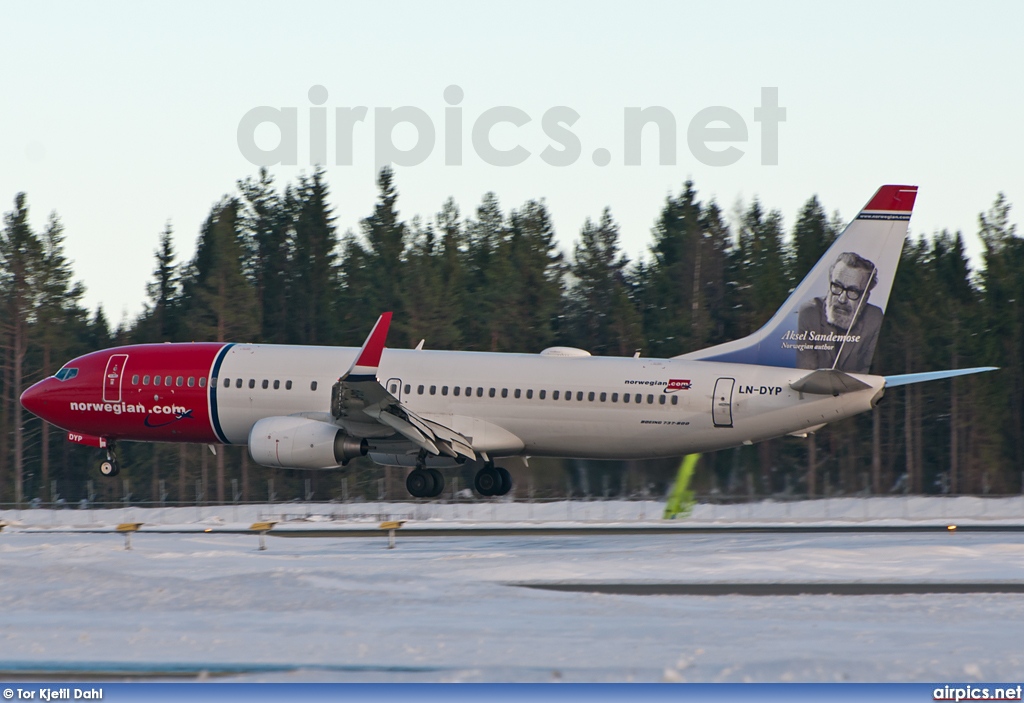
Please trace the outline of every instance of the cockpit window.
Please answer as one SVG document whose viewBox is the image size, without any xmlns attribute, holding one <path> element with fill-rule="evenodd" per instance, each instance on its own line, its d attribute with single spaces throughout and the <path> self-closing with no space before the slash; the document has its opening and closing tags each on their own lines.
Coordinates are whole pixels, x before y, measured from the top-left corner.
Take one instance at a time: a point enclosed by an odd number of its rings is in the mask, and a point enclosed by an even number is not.
<svg viewBox="0 0 1024 703">
<path fill-rule="evenodd" d="M 55 375 L 56 378 L 61 381 L 65 381 L 73 378 L 77 376 L 79 371 L 77 368 L 65 367 L 58 371 Z"/>
</svg>

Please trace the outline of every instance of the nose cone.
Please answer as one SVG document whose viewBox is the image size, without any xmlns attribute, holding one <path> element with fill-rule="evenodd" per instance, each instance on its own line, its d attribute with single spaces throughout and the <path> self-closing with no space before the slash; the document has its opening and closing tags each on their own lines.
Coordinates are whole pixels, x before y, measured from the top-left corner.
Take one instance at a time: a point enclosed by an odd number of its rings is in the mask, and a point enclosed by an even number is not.
<svg viewBox="0 0 1024 703">
<path fill-rule="evenodd" d="M 44 417 L 46 403 L 45 398 L 46 392 L 47 378 L 42 381 L 38 382 L 22 393 L 20 400 L 23 407 L 30 412 L 40 417 Z"/>
</svg>

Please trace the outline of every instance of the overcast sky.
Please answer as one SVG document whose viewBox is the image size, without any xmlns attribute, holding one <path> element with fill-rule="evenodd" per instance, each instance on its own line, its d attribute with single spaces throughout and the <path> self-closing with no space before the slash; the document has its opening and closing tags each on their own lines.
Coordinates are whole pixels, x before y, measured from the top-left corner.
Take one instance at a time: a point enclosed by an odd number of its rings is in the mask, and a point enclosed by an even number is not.
<svg viewBox="0 0 1024 703">
<path fill-rule="evenodd" d="M 326 164 L 339 231 L 356 230 L 375 202 L 375 141 L 413 149 L 424 130 L 401 123 L 390 134 L 376 108 L 418 107 L 435 130 L 435 144 L 415 165 L 396 167 L 401 215 L 431 218 L 449 195 L 471 216 L 486 191 L 495 191 L 506 211 L 534 197 L 547 200 L 563 250 L 569 253 L 583 222 L 609 206 L 621 226 L 624 248 L 631 257 L 645 256 L 653 223 L 666 196 L 692 177 L 702 199 L 716 199 L 726 210 L 755 197 L 782 211 L 788 228 L 805 199 L 816 193 L 827 209 L 851 217 L 881 183 L 906 183 L 922 187 L 910 230 L 962 229 L 976 252 L 976 218 L 1002 190 L 1020 211 L 1024 201 L 1020 27 L 1024 26 L 1024 3 L 746 2 L 554 3 L 546 2 L 475 3 L 191 2 L 169 3 L 21 3 L 4 5 L 0 67 L 4 96 L 0 119 L 0 210 L 9 211 L 16 192 L 26 191 L 36 227 L 55 209 L 66 226 L 67 248 L 91 309 L 102 304 L 113 323 L 141 312 L 159 234 L 170 220 L 180 258 L 191 258 L 199 228 L 213 203 L 258 169 L 239 146 L 239 124 L 254 107 L 295 108 L 297 163 L 270 167 L 280 184 L 310 170 L 311 96 L 325 107 Z M 660 164 L 656 126 L 645 128 L 639 165 L 626 165 L 624 116 L 627 108 L 665 107 L 675 123 L 674 163 Z M 711 150 L 738 149 L 731 165 L 711 165 L 687 143 L 692 122 L 712 106 L 729 108 L 732 141 L 706 144 Z M 495 124 L 488 134 L 494 150 L 522 147 L 529 153 L 519 166 L 496 166 L 474 146 L 472 133 L 500 106 L 516 107 L 530 122 Z M 778 125 L 778 164 L 762 163 L 770 128 L 755 119 L 764 88 L 776 88 L 787 118 Z M 366 118 L 352 127 L 352 164 L 338 163 L 335 109 L 367 106 Z M 569 166 L 550 165 L 541 157 L 545 149 L 561 150 L 575 138 L 580 154 Z M 281 139 L 277 128 L 266 122 L 250 132 L 257 147 L 271 152 Z M 446 117 L 446 87 L 460 87 L 461 135 Z M 544 114 L 565 107 L 580 115 L 575 124 L 545 127 Z M 444 163 L 455 142 L 462 143 L 461 166 Z"/>
</svg>

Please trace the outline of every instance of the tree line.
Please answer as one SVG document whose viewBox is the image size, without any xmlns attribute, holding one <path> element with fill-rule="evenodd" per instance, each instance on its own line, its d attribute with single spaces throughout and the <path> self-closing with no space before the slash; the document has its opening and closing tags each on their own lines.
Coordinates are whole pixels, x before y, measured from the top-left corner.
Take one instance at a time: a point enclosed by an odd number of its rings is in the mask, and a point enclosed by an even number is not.
<svg viewBox="0 0 1024 703">
<path fill-rule="evenodd" d="M 620 249 L 620 230 L 609 208 L 584 222 L 570 252 L 559 251 L 549 209 L 541 198 L 507 210 L 492 192 L 467 214 L 450 198 L 433 217 L 402 219 L 394 172 L 380 171 L 376 204 L 355 232 L 338 233 L 325 172 L 318 169 L 280 187 L 266 171 L 245 179 L 213 206 L 199 232 L 194 256 L 182 260 L 174 248 L 171 224 L 160 234 L 142 315 L 112 329 L 101 308 L 90 313 L 63 249 L 65 229 L 54 212 L 39 231 L 30 224 L 27 196 L 18 193 L 0 234 L 0 502 L 84 498 L 95 452 L 67 444 L 63 434 L 22 410 L 19 393 L 76 355 L 120 344 L 172 341 L 237 341 L 288 344 L 359 345 L 380 311 L 395 312 L 388 346 L 409 348 L 424 338 L 430 348 L 534 353 L 554 344 L 581 347 L 597 355 L 668 357 L 751 334 L 768 319 L 846 225 L 838 213 L 828 214 L 816 196 L 809 197 L 787 229 L 782 213 L 755 200 L 728 216 L 714 200 L 703 201 L 691 180 L 667 197 L 653 225 L 649 255 L 632 262 Z M 1021 491 L 1024 432 L 1024 244 L 1010 220 L 1010 205 L 1001 194 L 978 221 L 984 252 L 972 271 L 960 231 L 907 238 L 871 372 L 887 375 L 977 365 L 1000 366 L 995 373 L 890 390 L 874 412 L 828 426 L 807 438 L 785 438 L 704 456 L 694 481 L 699 491 L 726 494 L 1007 493 Z M 223 448 L 214 455 L 201 447 L 122 443 L 125 484 L 96 480 L 93 497 L 113 499 L 128 491 L 135 499 L 220 502 L 296 495 L 300 486 L 319 499 L 379 495 L 381 470 L 362 460 L 345 474 L 272 470 L 250 465 L 243 448 Z M 663 492 L 676 462 L 532 461 L 528 475 L 517 476 L 518 492 L 630 495 Z"/>
</svg>

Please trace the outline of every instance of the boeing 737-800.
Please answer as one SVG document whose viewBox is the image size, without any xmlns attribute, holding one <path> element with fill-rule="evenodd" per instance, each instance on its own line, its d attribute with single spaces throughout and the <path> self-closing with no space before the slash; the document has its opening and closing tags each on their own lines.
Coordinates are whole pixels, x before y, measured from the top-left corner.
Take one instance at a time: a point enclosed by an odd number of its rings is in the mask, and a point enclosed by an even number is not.
<svg viewBox="0 0 1024 703">
<path fill-rule="evenodd" d="M 500 464 L 501 459 L 530 456 L 623 459 L 666 457 L 715 450 L 792 434 L 802 434 L 873 408 L 888 387 L 979 372 L 981 368 L 882 377 L 868 373 L 918 188 L 887 184 L 877 192 L 765 326 L 746 338 L 668 359 L 596 357 L 581 349 L 554 347 L 537 354 L 520 354 L 392 349 L 384 347 L 392 313 L 382 314 L 361 348 L 286 346 L 237 343 L 173 343 L 124 346 L 81 356 L 27 390 L 20 400 L 26 409 L 67 431 L 70 441 L 107 450 L 99 471 L 108 476 L 118 474 L 115 446 L 120 440 L 247 445 L 253 459 L 264 466 L 303 469 L 335 469 L 364 454 L 381 464 L 410 467 L 406 488 L 416 497 L 438 496 L 445 485 L 440 470 L 471 462 L 476 468 L 475 488 L 483 495 L 503 495 L 511 489 L 511 476 Z"/>
</svg>

